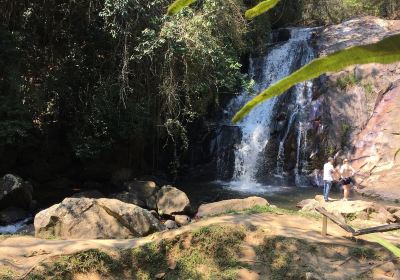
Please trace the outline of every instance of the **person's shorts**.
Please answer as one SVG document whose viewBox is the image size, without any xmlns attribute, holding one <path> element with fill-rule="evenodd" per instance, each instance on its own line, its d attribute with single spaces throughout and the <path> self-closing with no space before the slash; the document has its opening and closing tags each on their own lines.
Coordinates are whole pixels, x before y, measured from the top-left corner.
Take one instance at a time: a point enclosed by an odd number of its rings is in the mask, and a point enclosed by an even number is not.
<svg viewBox="0 0 400 280">
<path fill-rule="evenodd" d="M 353 179 L 351 177 L 347 177 L 347 178 L 342 179 L 341 183 L 344 185 L 349 185 L 353 183 Z"/>
</svg>

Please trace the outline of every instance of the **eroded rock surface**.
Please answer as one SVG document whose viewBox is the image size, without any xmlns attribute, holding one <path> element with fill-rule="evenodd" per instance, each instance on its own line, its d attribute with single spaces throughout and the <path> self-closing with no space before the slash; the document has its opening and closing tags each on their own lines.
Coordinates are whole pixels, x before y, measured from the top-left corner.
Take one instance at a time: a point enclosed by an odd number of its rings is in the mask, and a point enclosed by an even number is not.
<svg viewBox="0 0 400 280">
<path fill-rule="evenodd" d="M 374 202 L 359 200 L 349 201 L 345 201 L 339 200 L 327 202 L 324 201 L 322 196 L 318 195 L 313 199 L 307 199 L 302 201 L 297 204 L 297 207 L 301 208 L 301 211 L 314 211 L 316 207 L 323 207 L 329 212 L 334 214 L 338 217 L 345 219 L 346 218 L 352 219 L 369 220 L 374 221 L 380 224 L 392 223 L 396 222 L 400 222 L 400 217 L 397 216 L 397 211 L 400 211 L 400 207 L 389 206 L 385 206 Z"/>
<path fill-rule="evenodd" d="M 240 211 L 245 210 L 251 208 L 255 206 L 268 206 L 269 204 L 267 200 L 263 198 L 259 197 L 250 197 L 243 199 L 235 199 L 225 200 L 217 202 L 205 204 L 202 204 L 199 208 L 196 216 L 200 218 L 202 217 L 220 214 L 225 213 L 231 211 Z"/>
<path fill-rule="evenodd" d="M 62 202 L 40 212 L 36 215 L 34 220 L 35 232 L 36 237 L 43 238 L 48 238 L 55 237 L 63 239 L 101 239 L 128 238 L 144 236 L 154 232 L 166 229 L 150 212 L 135 205 L 122 202 L 115 199 L 66 198 Z"/>
<path fill-rule="evenodd" d="M 361 192 L 369 195 L 392 200 L 400 199 L 400 156 L 395 156 L 400 146 L 400 123 L 397 118 L 400 113 L 400 63 L 385 65 L 371 63 L 366 65 L 357 65 L 349 67 L 337 73 L 329 73 L 317 79 L 314 94 L 314 110 L 318 113 L 315 117 L 318 121 L 318 129 L 310 135 L 308 143 L 312 146 L 313 156 L 309 163 L 312 168 L 321 169 L 323 164 L 327 157 L 337 154 L 341 157 L 349 157 L 353 165 L 358 171 L 356 179 Z M 384 20 L 372 17 L 364 17 L 350 20 L 340 24 L 326 27 L 319 32 L 315 39 L 317 51 L 317 56 L 323 56 L 347 47 L 376 42 L 393 34 L 400 33 L 400 20 Z"/>
</svg>

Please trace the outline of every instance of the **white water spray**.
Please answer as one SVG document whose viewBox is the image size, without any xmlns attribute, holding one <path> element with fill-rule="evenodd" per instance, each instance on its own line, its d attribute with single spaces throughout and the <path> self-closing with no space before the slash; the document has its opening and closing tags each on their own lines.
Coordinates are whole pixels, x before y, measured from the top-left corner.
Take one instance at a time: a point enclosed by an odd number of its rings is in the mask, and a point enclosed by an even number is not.
<svg viewBox="0 0 400 280">
<path fill-rule="evenodd" d="M 273 115 L 273 111 L 277 98 L 272 98 L 257 107 L 239 123 L 242 131 L 242 140 L 235 151 L 235 161 L 233 181 L 229 185 L 236 190 L 245 191 L 258 192 L 261 185 L 256 182 L 256 175 L 258 171 L 259 162 L 270 137 L 270 126 Z M 312 29 L 294 28 L 290 29 L 291 37 L 288 41 L 276 45 L 270 48 L 268 53 L 263 59 L 262 72 L 260 81 L 255 84 L 254 92 L 258 93 L 289 74 L 294 71 L 300 60 L 302 65 L 310 61 L 313 57 L 313 52 L 309 43 L 312 33 Z M 279 153 L 277 161 L 279 170 L 283 171 L 284 145 L 290 128 L 295 120 L 301 113 L 302 108 L 305 104 L 311 102 L 312 92 L 312 84 L 308 82 L 296 86 L 294 94 L 300 95 L 296 98 L 296 108 L 300 109 L 291 115 L 286 133 L 280 144 Z M 229 111 L 234 112 L 254 97 L 246 92 L 244 92 L 231 101 L 228 107 Z M 295 127 L 300 127 L 298 134 L 298 151 L 296 168 L 295 173 L 299 175 L 302 157 L 301 154 L 302 144 L 305 138 L 305 133 L 301 125 Z M 256 70 L 253 61 L 250 62 L 250 76 L 253 77 Z"/>
</svg>

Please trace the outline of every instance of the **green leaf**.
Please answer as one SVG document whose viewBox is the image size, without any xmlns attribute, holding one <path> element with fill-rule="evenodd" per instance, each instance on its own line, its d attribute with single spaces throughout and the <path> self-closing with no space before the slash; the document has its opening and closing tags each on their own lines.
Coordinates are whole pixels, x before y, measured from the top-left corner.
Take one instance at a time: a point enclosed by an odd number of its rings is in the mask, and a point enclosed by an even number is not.
<svg viewBox="0 0 400 280">
<path fill-rule="evenodd" d="M 378 63 L 387 64 L 400 61 L 400 33 L 386 38 L 376 43 L 362 46 L 351 47 L 312 61 L 308 64 L 288 76 L 277 82 L 268 88 L 250 101 L 234 116 L 232 121 L 235 123 L 241 120 L 255 107 L 261 103 L 275 96 L 282 94 L 296 84 L 308 80 L 315 78 L 326 72 L 337 72 L 349 66 L 356 64 Z"/>
<path fill-rule="evenodd" d="M 170 15 L 174 15 L 176 14 L 186 7 L 187 7 L 191 4 L 197 1 L 195 0 L 176 0 L 175 2 L 171 4 L 168 8 L 168 14 Z"/>
<path fill-rule="evenodd" d="M 396 160 L 397 155 L 400 153 L 400 149 L 399 149 L 395 152 L 394 156 L 394 160 Z"/>
<path fill-rule="evenodd" d="M 386 240 L 375 235 L 370 234 L 372 235 L 370 235 L 371 239 L 372 239 L 387 249 L 391 252 L 396 256 L 400 258 L 400 248 L 397 247 L 393 244 Z"/>
<path fill-rule="evenodd" d="M 278 4 L 280 0 L 267 0 L 261 2 L 252 8 L 246 11 L 245 13 L 245 17 L 249 20 L 250 20 L 266 12 L 274 7 Z"/>
</svg>

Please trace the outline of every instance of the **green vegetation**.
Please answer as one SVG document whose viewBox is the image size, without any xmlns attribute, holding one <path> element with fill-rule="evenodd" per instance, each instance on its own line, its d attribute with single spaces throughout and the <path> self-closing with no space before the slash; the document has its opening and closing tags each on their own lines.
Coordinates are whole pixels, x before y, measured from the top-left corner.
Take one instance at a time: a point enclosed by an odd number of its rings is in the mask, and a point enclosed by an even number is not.
<svg viewBox="0 0 400 280">
<path fill-rule="evenodd" d="M 323 4 L 319 1 L 310 0 L 278 1 L 207 0 L 203 1 L 181 0 L 170 6 L 170 17 L 165 14 L 172 0 L 142 0 L 46 1 L 18 1 L 7 0 L 0 3 L 0 77 L 0 145 L 2 170 L 29 170 L 31 166 L 20 166 L 34 159 L 41 164 L 32 163 L 36 168 L 26 175 L 39 182 L 44 176 L 35 170 L 42 168 L 57 177 L 66 176 L 62 172 L 76 166 L 73 176 L 80 177 L 82 171 L 103 168 L 100 172 L 128 166 L 140 173 L 148 173 L 160 169 L 172 178 L 177 176 L 188 159 L 188 148 L 202 136 L 198 132 L 216 112 L 222 100 L 250 84 L 241 63 L 251 53 L 257 55 L 264 53 L 271 29 L 289 25 L 305 25 L 327 24 L 357 15 L 371 14 L 391 18 L 398 18 L 399 2 L 394 0 L 376 0 L 373 5 L 368 0 L 330 0 Z M 257 17 L 250 22 L 245 20 L 245 11 L 253 7 Z M 10 150 L 25 157 L 10 159 Z M 260 15 L 275 4 L 273 9 Z"/>
<path fill-rule="evenodd" d="M 400 35 L 398 34 L 384 39 L 377 43 L 361 46 L 352 47 L 314 60 L 288 76 L 277 82 L 261 93 L 250 101 L 234 116 L 232 121 L 235 123 L 241 120 L 252 110 L 261 103 L 275 96 L 282 94 L 296 84 L 307 80 L 315 78 L 326 72 L 336 72 L 342 70 L 347 67 L 356 64 L 378 63 L 387 64 L 400 60 Z"/>
<path fill-rule="evenodd" d="M 231 227 L 219 226 L 203 227 L 192 233 L 192 235 L 169 242 L 154 243 L 134 250 L 132 255 L 134 260 L 135 273 L 146 279 L 154 279 L 155 275 L 163 271 L 168 271 L 168 260 L 173 259 L 176 266 L 174 269 L 166 274 L 165 279 L 236 279 L 237 269 L 244 265 L 237 261 L 237 252 L 239 247 L 245 236 L 244 230 L 240 228 L 236 229 Z M 154 263 L 159 264 L 154 267 Z"/>
<path fill-rule="evenodd" d="M 384 247 L 395 255 L 396 257 L 400 258 L 400 248 L 396 247 L 395 245 L 388 241 L 374 234 L 371 234 L 370 237 L 375 241 Z"/>
<path fill-rule="evenodd" d="M 280 215 L 293 215 L 312 218 L 316 219 L 320 219 L 321 215 L 319 213 L 315 212 L 316 213 L 310 212 L 305 212 L 280 208 L 273 206 L 264 206 L 256 205 L 251 208 L 240 211 L 232 211 L 234 210 L 227 211 L 223 213 L 215 215 L 213 216 L 230 215 L 236 215 L 251 214 L 255 214 L 268 213 Z"/>
<path fill-rule="evenodd" d="M 16 278 L 14 273 L 11 269 L 7 269 L 3 271 L 0 271 L 0 280 L 14 280 Z"/>
<path fill-rule="evenodd" d="M 176 14 L 186 7 L 195 2 L 197 1 L 195 0 L 176 0 L 175 2 L 171 4 L 168 8 L 168 14 L 170 15 L 174 15 Z"/>
<path fill-rule="evenodd" d="M 297 239 L 278 236 L 279 237 L 265 238 L 265 239 L 263 244 L 257 248 L 257 253 L 267 266 L 271 273 L 271 279 L 278 280 L 289 280 L 306 279 L 305 273 L 313 271 L 315 273 L 314 269 L 306 265 L 303 265 L 300 261 L 304 252 L 316 252 L 316 247 L 312 246 L 305 242 Z"/>
<path fill-rule="evenodd" d="M 142 173 L 156 167 L 176 175 L 185 156 L 190 142 L 189 135 L 203 119 L 213 114 L 219 104 L 220 93 L 235 93 L 247 83 L 247 78 L 241 71 L 241 57 L 249 51 L 250 43 L 258 36 L 248 37 L 249 33 L 262 34 L 252 28 L 265 28 L 266 24 L 246 25 L 243 12 L 246 8 L 241 0 L 207 0 L 173 17 L 164 16 L 169 0 L 139 0 L 51 1 L 44 4 L 40 1 L 20 1 L 16 6 L 13 1 L 7 0 L 0 3 L 1 18 L 0 25 L 0 149 L 3 159 L 8 158 L 4 151 L 29 152 L 29 158 L 37 158 L 52 167 L 57 159 L 64 163 L 116 162 Z M 4 160 L 5 170 L 12 170 L 16 161 Z"/>
<path fill-rule="evenodd" d="M 331 24 L 336 24 L 355 16 L 365 15 L 369 15 L 394 19 L 400 17 L 400 3 L 396 0 L 373 0 L 375 1 L 367 0 L 321 0 L 317 1 L 309 0 L 303 0 L 303 20 L 305 23 L 318 25 Z"/>
<path fill-rule="evenodd" d="M 362 83 L 362 86 L 368 98 L 372 97 L 372 96 L 374 93 L 374 89 L 372 83 L 368 82 L 364 82 L 366 83 Z"/>
<path fill-rule="evenodd" d="M 342 121 L 340 125 L 340 131 L 341 143 L 341 147 L 345 147 L 348 143 L 350 136 L 351 131 L 351 127 L 349 123 L 345 121 Z"/>
<path fill-rule="evenodd" d="M 319 25 L 336 24 L 355 16 L 369 15 L 394 19 L 400 17 L 400 3 L 396 0 L 377 0 L 373 1 L 367 0 L 322 0 L 318 1 L 312 0 L 293 0 L 290 4 L 283 1 L 278 6 L 278 14 L 281 14 L 276 21 L 279 22 L 281 17 L 284 17 L 292 13 L 291 7 L 297 6 L 296 13 L 301 15 L 300 20 L 297 20 L 304 24 L 311 25 Z M 265 1 L 261 1 L 254 7 L 246 11 L 246 18 L 251 19 L 264 13 L 270 10 L 280 2 L 279 0 L 267 0 Z M 197 0 L 177 0 L 171 4 L 168 10 L 168 14 L 175 14 L 196 1 Z"/>
<path fill-rule="evenodd" d="M 351 74 L 348 74 L 344 76 L 338 78 L 336 82 L 337 86 L 338 87 L 343 90 L 347 89 L 349 87 L 355 86 L 358 82 L 358 80 L 355 74 L 355 73 Z"/>
<path fill-rule="evenodd" d="M 73 274 L 95 272 L 109 279 L 131 278 L 136 279 L 155 279 L 157 274 L 165 273 L 165 279 L 221 279 L 232 280 L 237 279 L 237 272 L 239 268 L 247 266 L 237 261 L 239 248 L 245 237 L 245 230 L 240 227 L 224 226 L 215 225 L 201 228 L 191 234 L 187 234 L 177 237 L 173 240 L 163 240 L 159 242 L 154 242 L 135 249 L 121 251 L 119 256 L 112 256 L 97 250 L 91 250 L 73 255 L 59 258 L 53 262 L 44 264 L 28 276 L 29 280 L 50 279 L 72 279 Z"/>
<path fill-rule="evenodd" d="M 268 11 L 274 7 L 278 4 L 280 0 L 266 0 L 268 1 L 263 1 L 258 4 L 254 7 L 246 11 L 245 15 L 247 19 L 251 20 L 260 15 Z"/>
<path fill-rule="evenodd" d="M 349 254 L 350 256 L 355 257 L 361 259 L 376 259 L 377 257 L 376 253 L 373 249 L 364 247 L 355 247 L 350 249 Z"/>
<path fill-rule="evenodd" d="M 170 239 L 150 243 L 140 247 L 107 253 L 97 250 L 90 250 L 72 255 L 59 257 L 48 261 L 37 268 L 26 277 L 30 280 L 71 279 L 77 274 L 95 273 L 104 279 L 128 279 L 151 280 L 161 276 L 166 280 L 185 279 L 207 280 L 212 279 L 233 280 L 238 278 L 239 269 L 245 268 L 251 271 L 258 271 L 262 279 L 306 279 L 306 272 L 317 276 L 325 273 L 323 264 L 329 264 L 348 261 L 347 257 L 351 257 L 351 261 L 363 266 L 372 260 L 384 263 L 388 260 L 389 254 L 383 251 L 376 251 L 365 246 L 349 247 L 339 245 L 319 243 L 312 243 L 295 238 L 280 236 L 271 236 L 259 230 L 249 230 L 244 227 L 235 225 L 211 225 L 198 228 L 190 233 L 185 233 Z M 243 248 L 253 248 L 256 256 L 253 260 L 243 259 Z M 368 271 L 364 270 L 359 273 L 364 276 Z M 260 265 L 265 269 L 259 272 Z M 12 271 L 5 275 L 13 276 Z M 0 278 L 6 280 L 14 278 Z"/>
<path fill-rule="evenodd" d="M 73 275 L 77 273 L 81 273 L 96 272 L 102 275 L 106 275 L 118 272 L 122 265 L 121 260 L 115 259 L 103 251 L 93 249 L 91 250 L 85 251 L 74 255 L 61 257 L 55 261 L 50 263 L 44 263 L 38 272 L 31 273 L 27 279 L 31 280 L 52 279 L 73 279 Z"/>
</svg>

